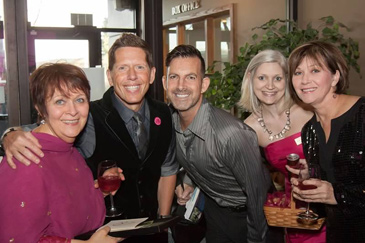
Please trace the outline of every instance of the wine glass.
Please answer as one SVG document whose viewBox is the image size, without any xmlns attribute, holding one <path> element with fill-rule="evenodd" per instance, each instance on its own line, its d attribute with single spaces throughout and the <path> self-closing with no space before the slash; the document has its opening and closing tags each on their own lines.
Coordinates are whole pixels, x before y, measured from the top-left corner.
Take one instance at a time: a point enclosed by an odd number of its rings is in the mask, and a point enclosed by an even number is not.
<svg viewBox="0 0 365 243">
<path fill-rule="evenodd" d="M 98 165 L 98 181 L 99 187 L 103 192 L 108 193 L 110 197 L 111 207 L 106 209 L 106 217 L 114 217 L 118 216 L 122 214 L 122 212 L 117 209 L 114 205 L 113 195 L 110 193 L 117 190 L 120 186 L 121 181 L 116 161 L 110 160 L 103 160 L 105 161 L 101 161 Z"/>
<path fill-rule="evenodd" d="M 316 189 L 317 187 L 313 185 L 305 185 L 304 186 L 303 181 L 308 180 L 312 178 L 315 178 L 320 179 L 320 166 L 316 164 L 313 164 L 308 167 L 303 165 L 300 167 L 300 171 L 298 177 L 298 182 L 299 182 L 298 186 L 300 190 L 309 190 Z M 318 218 L 318 214 L 315 213 L 309 209 L 310 207 L 308 202 L 306 206 L 306 211 L 299 214 L 298 215 L 298 222 L 308 225 L 314 224 L 317 222 Z"/>
</svg>

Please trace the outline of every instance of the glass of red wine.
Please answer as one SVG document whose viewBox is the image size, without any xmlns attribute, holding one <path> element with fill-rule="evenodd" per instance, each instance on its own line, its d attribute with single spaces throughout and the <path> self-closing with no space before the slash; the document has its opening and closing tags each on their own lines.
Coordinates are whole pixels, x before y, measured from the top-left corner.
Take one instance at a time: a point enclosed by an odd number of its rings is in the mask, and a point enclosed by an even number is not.
<svg viewBox="0 0 365 243">
<path fill-rule="evenodd" d="M 299 182 L 298 186 L 300 190 L 309 190 L 316 189 L 317 187 L 313 185 L 305 185 L 304 186 L 303 181 L 308 180 L 312 178 L 320 179 L 320 166 L 316 164 L 313 164 L 308 167 L 307 165 L 301 165 L 300 170 L 298 177 L 298 182 Z M 307 202 L 306 211 L 299 214 L 298 215 L 298 222 L 308 225 L 314 224 L 316 223 L 318 219 L 318 215 L 312 211 L 310 211 L 310 204 L 308 203 Z"/>
<path fill-rule="evenodd" d="M 108 193 L 110 197 L 111 207 L 106 209 L 106 217 L 114 217 L 118 216 L 122 214 L 122 212 L 117 209 L 114 205 L 113 195 L 110 193 L 117 190 L 120 186 L 121 181 L 116 161 L 110 160 L 103 160 L 105 161 L 101 161 L 98 165 L 98 181 L 99 187 L 104 193 Z"/>
</svg>

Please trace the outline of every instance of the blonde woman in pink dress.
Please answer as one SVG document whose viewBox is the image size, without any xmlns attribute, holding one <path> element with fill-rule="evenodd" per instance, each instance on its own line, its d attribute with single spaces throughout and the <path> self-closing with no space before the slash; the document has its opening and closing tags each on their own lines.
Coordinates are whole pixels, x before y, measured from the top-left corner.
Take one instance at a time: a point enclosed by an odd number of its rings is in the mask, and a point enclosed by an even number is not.
<svg viewBox="0 0 365 243">
<path fill-rule="evenodd" d="M 274 168 L 285 176 L 285 192 L 288 198 L 291 193 L 291 186 L 288 177 L 288 172 L 285 167 L 286 163 L 286 155 L 293 153 L 299 154 L 300 159 L 304 159 L 303 151 L 301 141 L 301 130 L 303 126 L 314 114 L 310 111 L 304 109 L 293 101 L 289 93 L 288 76 L 288 70 L 286 58 L 278 51 L 274 50 L 264 50 L 257 54 L 250 62 L 246 70 L 243 80 L 241 90 L 241 97 L 238 103 L 240 107 L 252 113 L 244 122 L 256 131 L 258 138 L 259 145 L 264 149 L 266 159 L 270 164 Z M 286 229 L 286 234 L 285 238 L 287 243 L 316 243 L 325 242 L 325 226 L 319 231 L 315 231 Z"/>
</svg>

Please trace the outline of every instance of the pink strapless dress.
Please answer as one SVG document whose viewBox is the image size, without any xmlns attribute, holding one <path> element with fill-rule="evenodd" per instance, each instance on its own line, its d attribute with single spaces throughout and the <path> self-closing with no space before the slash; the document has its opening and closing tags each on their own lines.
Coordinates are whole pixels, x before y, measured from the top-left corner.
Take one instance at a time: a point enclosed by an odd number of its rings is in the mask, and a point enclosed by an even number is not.
<svg viewBox="0 0 365 243">
<path fill-rule="evenodd" d="M 291 153 L 295 153 L 299 155 L 301 160 L 305 158 L 303 152 L 301 141 L 301 133 L 299 132 L 283 139 L 277 141 L 270 144 L 264 148 L 265 154 L 267 160 L 272 166 L 285 175 L 285 191 L 286 195 L 290 198 L 291 190 L 291 185 L 288 179 L 288 172 L 285 167 L 286 163 L 286 155 Z M 320 231 L 293 229 L 287 228 L 286 241 L 288 243 L 319 243 L 326 242 L 326 229 L 324 224 Z"/>
</svg>

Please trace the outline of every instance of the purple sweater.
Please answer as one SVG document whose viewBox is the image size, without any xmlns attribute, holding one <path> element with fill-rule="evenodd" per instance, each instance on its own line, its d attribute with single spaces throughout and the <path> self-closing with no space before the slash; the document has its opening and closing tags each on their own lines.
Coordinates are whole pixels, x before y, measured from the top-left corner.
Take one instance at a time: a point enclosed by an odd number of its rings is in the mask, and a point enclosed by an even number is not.
<svg viewBox="0 0 365 243">
<path fill-rule="evenodd" d="M 37 242 L 43 235 L 58 236 L 68 238 L 72 238 L 77 235 L 95 229 L 103 224 L 105 213 L 105 207 L 102 193 L 94 187 L 94 181 L 90 170 L 82 157 L 73 145 L 53 136 L 42 133 L 32 133 L 40 142 L 45 156 L 41 160 L 40 165 L 32 164 L 28 167 L 15 160 L 18 169 L 13 170 L 8 165 L 5 156 L 0 165 L 0 242 L 8 242 L 12 239 L 16 242 Z"/>
</svg>

